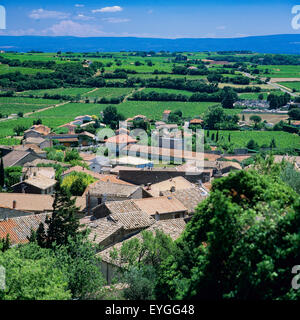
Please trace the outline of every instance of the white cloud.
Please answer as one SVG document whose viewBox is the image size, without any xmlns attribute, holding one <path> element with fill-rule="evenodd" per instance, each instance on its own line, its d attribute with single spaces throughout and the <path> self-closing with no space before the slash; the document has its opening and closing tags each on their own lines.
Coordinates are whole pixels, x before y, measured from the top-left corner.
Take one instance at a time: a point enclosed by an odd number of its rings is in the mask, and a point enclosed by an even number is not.
<svg viewBox="0 0 300 320">
<path fill-rule="evenodd" d="M 225 30 L 226 28 L 226 26 L 219 26 L 215 28 L 218 30 Z"/>
<path fill-rule="evenodd" d="M 106 7 L 99 9 L 92 10 L 93 13 L 97 13 L 99 12 L 103 13 L 107 12 L 111 13 L 112 12 L 118 12 L 123 11 L 123 8 L 119 6 L 113 6 L 111 7 Z"/>
<path fill-rule="evenodd" d="M 100 26 L 98 26 L 87 24 L 78 23 L 71 20 L 64 20 L 57 24 L 56 24 L 49 28 L 44 30 L 44 31 L 47 35 L 60 36 L 68 36 L 87 37 L 104 36 L 106 33 L 102 31 Z"/>
<path fill-rule="evenodd" d="M 130 19 L 122 18 L 115 18 L 112 17 L 108 18 L 103 18 L 102 20 L 107 22 L 110 23 L 125 23 L 131 21 Z"/>
<path fill-rule="evenodd" d="M 86 5 L 80 4 L 75 4 L 75 7 L 84 7 Z"/>
<path fill-rule="evenodd" d="M 151 14 L 155 11 L 151 9 L 146 12 L 149 14 Z"/>
<path fill-rule="evenodd" d="M 87 21 L 95 20 L 95 17 L 86 16 L 82 14 L 79 14 L 73 18 L 76 20 Z"/>
<path fill-rule="evenodd" d="M 42 9 L 36 9 L 31 12 L 29 16 L 30 18 L 35 20 L 44 19 L 65 19 L 69 17 L 70 15 L 70 14 L 62 12 L 56 11 L 50 11 Z"/>
</svg>

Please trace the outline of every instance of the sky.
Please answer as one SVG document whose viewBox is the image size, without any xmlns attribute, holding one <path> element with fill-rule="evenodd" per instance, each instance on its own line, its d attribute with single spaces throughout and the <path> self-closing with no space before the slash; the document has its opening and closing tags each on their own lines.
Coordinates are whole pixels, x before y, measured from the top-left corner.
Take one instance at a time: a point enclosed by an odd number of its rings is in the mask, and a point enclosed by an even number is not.
<svg viewBox="0 0 300 320">
<path fill-rule="evenodd" d="M 102 1 L 88 0 L 84 1 L 76 0 L 30 0 L 26 1 L 16 0 L 0 0 L 0 4 L 6 8 L 6 30 L 0 30 L 0 35 L 12 35 L 16 36 L 27 35 L 60 36 L 96 37 L 107 36 L 123 36 L 162 38 L 230 38 L 260 35 L 281 34 L 300 34 L 300 15 L 299 18 L 299 29 L 292 29 L 292 19 L 297 22 L 296 14 L 300 11 L 300 1 L 258 0 L 245 1 L 241 0 L 183 0 L 130 0 Z M 292 8 L 299 3 L 299 7 L 292 14 Z"/>
</svg>

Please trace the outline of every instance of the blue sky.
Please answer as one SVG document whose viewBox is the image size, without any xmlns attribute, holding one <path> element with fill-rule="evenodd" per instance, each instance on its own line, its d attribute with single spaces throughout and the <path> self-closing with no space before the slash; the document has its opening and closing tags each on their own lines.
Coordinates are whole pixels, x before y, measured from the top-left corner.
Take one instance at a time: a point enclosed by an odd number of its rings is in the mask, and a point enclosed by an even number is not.
<svg viewBox="0 0 300 320">
<path fill-rule="evenodd" d="M 0 0 L 0 4 L 6 8 L 7 16 L 7 30 L 1 30 L 0 35 L 17 35 L 78 36 L 82 37 L 91 36 L 128 36 L 174 38 L 193 38 L 210 37 L 214 38 L 237 37 L 257 35 L 300 33 L 300 29 L 295 31 L 291 26 L 292 14 L 292 7 L 300 2 L 287 0 L 282 1 L 276 0 L 271 1 L 257 0 L 246 1 L 240 0 L 209 0 L 205 1 L 199 0 L 167 0 L 163 1 L 157 0 L 136 0 L 102 1 L 88 0 L 84 1 L 76 0 L 42 0 L 14 1 Z"/>
</svg>

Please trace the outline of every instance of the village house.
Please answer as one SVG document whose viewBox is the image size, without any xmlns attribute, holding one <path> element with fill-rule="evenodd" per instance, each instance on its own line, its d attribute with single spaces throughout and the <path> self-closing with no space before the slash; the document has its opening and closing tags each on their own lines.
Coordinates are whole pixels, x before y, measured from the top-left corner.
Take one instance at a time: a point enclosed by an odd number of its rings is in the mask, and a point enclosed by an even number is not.
<svg viewBox="0 0 300 320">
<path fill-rule="evenodd" d="M 143 196 L 148 196 L 144 191 L 142 187 L 133 185 L 122 184 L 102 181 L 97 181 L 99 182 L 93 184 L 89 186 L 87 192 L 85 192 L 88 211 L 89 212 L 94 208 L 100 204 L 109 202 L 114 201 L 120 201 L 128 199 L 139 199 L 145 197 Z"/>
<path fill-rule="evenodd" d="M 195 119 L 190 120 L 189 123 L 190 127 L 191 125 L 196 126 L 202 127 L 201 126 L 204 122 L 204 120 L 195 118 Z"/>
<path fill-rule="evenodd" d="M 170 114 L 172 111 L 170 110 L 166 110 L 163 112 L 163 116 L 162 120 L 165 122 L 167 122 Z"/>
<path fill-rule="evenodd" d="M 193 183 L 199 182 L 200 180 L 204 183 L 210 181 L 212 174 L 212 170 L 208 170 L 202 169 L 197 171 L 193 171 L 177 170 L 177 168 L 166 167 L 145 169 L 124 167 L 124 168 L 119 167 L 117 171 L 118 171 L 118 177 L 123 180 L 132 183 L 136 185 L 144 185 L 153 184 L 161 182 L 176 177 L 181 176 Z M 112 169 L 110 173 L 114 173 L 115 167 L 113 171 Z"/>
<path fill-rule="evenodd" d="M 122 240 L 126 237 L 131 236 L 141 231 L 155 223 L 154 219 L 145 213 L 139 211 L 137 212 L 115 213 L 103 218 L 97 219 L 93 217 L 85 217 L 79 221 L 80 223 L 91 230 L 89 235 L 89 239 L 97 244 L 102 247 L 101 251 L 102 250 Z"/>
<path fill-rule="evenodd" d="M 0 193 L 0 206 L 15 210 L 29 212 L 37 214 L 42 213 L 49 213 L 53 211 L 53 206 L 52 208 L 54 198 L 50 195 L 33 194 L 15 193 Z"/>
<path fill-rule="evenodd" d="M 144 189 L 149 194 L 153 197 L 160 197 L 162 192 L 180 190 L 189 189 L 193 187 L 194 187 L 194 185 L 183 177 L 182 176 L 178 176 L 158 183 L 152 184 L 149 183 Z"/>
<path fill-rule="evenodd" d="M 24 144 L 22 145 L 18 145 L 13 147 L 14 150 L 28 152 L 34 152 L 38 157 L 46 159 L 47 155 L 47 152 L 39 148 L 37 145 L 33 144 Z"/>
<path fill-rule="evenodd" d="M 38 138 L 32 137 L 28 137 L 28 138 L 23 140 L 22 144 L 26 146 L 27 145 L 35 145 L 39 147 L 40 149 L 44 149 L 47 148 L 52 147 L 52 145 L 51 141 L 45 139 L 41 137 L 36 137 Z"/>
<path fill-rule="evenodd" d="M 187 209 L 188 210 L 188 214 L 190 215 L 194 214 L 195 210 L 199 203 L 200 203 L 208 197 L 208 190 L 207 190 L 203 187 L 191 186 L 190 188 L 182 189 L 176 189 L 172 188 L 171 190 L 163 191 L 160 192 L 160 196 L 174 197 L 180 201 Z"/>
<path fill-rule="evenodd" d="M 17 193 L 36 194 L 42 194 L 40 195 L 47 194 L 53 194 L 57 181 L 54 179 L 49 178 L 42 175 L 38 175 L 34 176 L 34 175 L 27 179 L 16 184 L 11 187 L 13 191 L 13 192 Z"/>
<path fill-rule="evenodd" d="M 46 126 L 42 125 L 33 125 L 32 127 L 24 132 L 24 139 L 31 138 L 38 138 L 49 135 L 51 131 L 51 129 Z"/>
<path fill-rule="evenodd" d="M 83 123 L 90 122 L 93 120 L 93 117 L 88 115 L 82 115 L 84 116 L 79 116 L 75 118 L 74 122 L 82 122 L 78 125 L 82 125 Z"/>
<path fill-rule="evenodd" d="M 46 137 L 53 141 L 54 140 L 63 145 L 67 147 L 76 147 L 79 145 L 84 146 L 88 146 L 94 144 L 95 139 L 94 135 L 88 132 L 83 132 L 79 134 L 52 134 Z"/>
<path fill-rule="evenodd" d="M 124 147 L 133 145 L 133 144 L 137 143 L 137 140 L 126 134 L 121 134 L 119 135 L 113 136 L 105 140 L 106 146 L 110 151 L 110 152 L 115 154 L 118 155 L 119 153 Z"/>
<path fill-rule="evenodd" d="M 142 236 L 141 231 L 135 235 L 131 237 L 123 239 L 123 240 L 101 251 L 97 254 L 101 259 L 101 270 L 107 283 L 111 284 L 112 280 L 118 276 L 116 270 L 125 266 L 125 264 L 118 258 L 114 259 L 110 252 L 115 252 L 120 253 L 123 244 L 133 239 L 142 240 Z M 163 220 L 157 221 L 145 230 L 153 233 L 160 231 L 169 236 L 174 240 L 178 239 L 184 230 L 186 225 L 186 219 L 172 219 L 170 220 Z"/>
<path fill-rule="evenodd" d="M 71 123 L 67 123 L 58 127 L 59 128 L 66 128 L 68 130 L 68 134 L 75 134 L 75 130 L 77 127 L 77 125 Z"/>
<path fill-rule="evenodd" d="M 41 158 L 33 151 L 31 150 L 24 151 L 14 150 L 4 156 L 3 159 L 4 168 L 15 166 L 22 166 L 27 163 Z"/>
<path fill-rule="evenodd" d="M 157 221 L 160 220 L 180 218 L 186 217 L 188 213 L 188 210 L 179 200 L 172 196 L 162 197 L 138 199 L 133 199 L 121 201 L 117 201 L 107 202 L 101 204 L 97 206 L 92 210 L 93 214 L 96 218 L 102 218 L 115 213 L 138 212 L 142 212 L 146 213 Z"/>
<path fill-rule="evenodd" d="M 23 175 L 23 180 L 38 176 L 47 177 L 45 178 L 51 179 L 55 179 L 55 169 L 52 167 L 23 167 L 22 171 Z"/>
</svg>

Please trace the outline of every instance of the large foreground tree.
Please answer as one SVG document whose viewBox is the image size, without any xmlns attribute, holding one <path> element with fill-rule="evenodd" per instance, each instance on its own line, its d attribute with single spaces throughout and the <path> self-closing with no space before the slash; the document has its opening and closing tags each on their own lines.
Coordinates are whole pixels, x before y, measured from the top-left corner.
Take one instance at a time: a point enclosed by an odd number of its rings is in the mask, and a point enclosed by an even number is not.
<svg viewBox="0 0 300 320">
<path fill-rule="evenodd" d="M 162 263 L 158 284 L 156 288 L 156 297 L 163 299 L 251 299 L 300 299 L 300 290 L 296 291 L 292 288 L 291 283 L 293 276 L 292 269 L 295 265 L 299 265 L 300 257 L 300 206 L 297 194 L 289 187 L 274 175 L 265 175 L 253 170 L 231 174 L 225 178 L 215 180 L 210 197 L 199 205 L 195 215 L 177 244 L 179 249 L 176 256 L 172 255 Z"/>
</svg>

